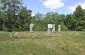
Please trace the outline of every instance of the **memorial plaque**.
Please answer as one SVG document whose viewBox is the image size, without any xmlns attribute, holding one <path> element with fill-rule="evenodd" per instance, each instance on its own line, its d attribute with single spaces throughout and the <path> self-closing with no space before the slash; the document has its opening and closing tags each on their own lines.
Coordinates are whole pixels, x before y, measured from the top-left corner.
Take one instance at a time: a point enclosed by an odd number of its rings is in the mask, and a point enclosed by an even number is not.
<svg viewBox="0 0 85 55">
<path fill-rule="evenodd" d="M 58 32 L 62 31 L 61 30 L 61 25 L 58 25 Z"/>
<path fill-rule="evenodd" d="M 53 34 L 55 31 L 55 24 L 51 25 L 53 26 L 52 31 Z"/>
<path fill-rule="evenodd" d="M 48 36 L 51 36 L 51 34 L 53 26 L 52 24 L 48 24 Z"/>
<path fill-rule="evenodd" d="M 33 32 L 33 28 L 34 24 L 31 23 L 30 26 L 30 32 Z"/>
<path fill-rule="evenodd" d="M 18 37 L 19 33 L 17 32 L 16 31 L 14 35 L 17 37 Z"/>
<path fill-rule="evenodd" d="M 52 24 L 48 24 L 48 28 L 52 28 Z"/>
<path fill-rule="evenodd" d="M 51 31 L 49 27 L 48 30 L 48 36 L 51 36 Z"/>
</svg>

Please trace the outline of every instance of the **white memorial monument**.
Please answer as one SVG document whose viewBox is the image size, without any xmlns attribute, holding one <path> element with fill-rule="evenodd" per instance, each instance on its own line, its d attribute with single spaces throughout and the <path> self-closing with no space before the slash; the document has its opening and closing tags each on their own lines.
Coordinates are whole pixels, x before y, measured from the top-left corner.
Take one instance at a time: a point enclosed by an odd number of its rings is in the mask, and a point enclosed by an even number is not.
<svg viewBox="0 0 85 55">
<path fill-rule="evenodd" d="M 55 24 L 51 25 L 53 26 L 52 29 L 52 33 L 56 32 L 55 31 Z"/>
<path fill-rule="evenodd" d="M 15 32 L 14 36 L 17 37 L 19 36 L 19 33 L 17 32 Z"/>
<path fill-rule="evenodd" d="M 61 30 L 61 25 L 58 25 L 58 32 L 62 31 Z"/>
<path fill-rule="evenodd" d="M 51 30 L 53 26 L 51 25 L 53 24 L 48 24 L 48 36 L 51 36 Z"/>
<path fill-rule="evenodd" d="M 30 27 L 30 32 L 33 32 L 34 23 L 33 25 L 31 22 Z"/>
</svg>

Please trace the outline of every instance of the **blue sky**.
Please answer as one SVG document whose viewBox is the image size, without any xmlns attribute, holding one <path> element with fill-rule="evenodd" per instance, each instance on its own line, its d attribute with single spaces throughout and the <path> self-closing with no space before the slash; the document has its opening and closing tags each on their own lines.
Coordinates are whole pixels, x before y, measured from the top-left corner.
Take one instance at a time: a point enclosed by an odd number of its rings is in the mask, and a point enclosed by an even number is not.
<svg viewBox="0 0 85 55">
<path fill-rule="evenodd" d="M 25 7 L 26 5 L 27 9 L 31 9 L 32 10 L 32 14 L 36 14 L 38 12 L 45 14 L 47 12 L 58 12 L 60 14 L 68 14 L 73 12 L 74 10 L 75 12 L 75 7 L 76 9 L 77 5 L 81 5 L 84 10 L 85 8 L 85 0 L 23 0 L 23 3 Z"/>
</svg>

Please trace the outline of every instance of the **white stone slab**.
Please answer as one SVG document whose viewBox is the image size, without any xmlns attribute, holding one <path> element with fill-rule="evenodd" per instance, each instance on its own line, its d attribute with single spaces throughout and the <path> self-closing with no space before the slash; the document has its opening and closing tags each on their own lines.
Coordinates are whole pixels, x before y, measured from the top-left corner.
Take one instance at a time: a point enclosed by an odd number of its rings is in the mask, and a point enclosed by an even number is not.
<svg viewBox="0 0 85 55">
<path fill-rule="evenodd" d="M 34 23 L 33 25 L 31 22 L 30 27 L 30 32 L 33 32 Z"/>
<path fill-rule="evenodd" d="M 53 34 L 55 31 L 55 24 L 51 25 L 53 26 L 52 31 Z"/>
<path fill-rule="evenodd" d="M 51 30 L 52 29 L 48 28 L 48 36 L 51 36 Z"/>
<path fill-rule="evenodd" d="M 58 25 L 58 32 L 62 31 L 61 30 L 61 25 Z"/>
<path fill-rule="evenodd" d="M 52 24 L 48 24 L 48 28 L 52 28 Z"/>
</svg>

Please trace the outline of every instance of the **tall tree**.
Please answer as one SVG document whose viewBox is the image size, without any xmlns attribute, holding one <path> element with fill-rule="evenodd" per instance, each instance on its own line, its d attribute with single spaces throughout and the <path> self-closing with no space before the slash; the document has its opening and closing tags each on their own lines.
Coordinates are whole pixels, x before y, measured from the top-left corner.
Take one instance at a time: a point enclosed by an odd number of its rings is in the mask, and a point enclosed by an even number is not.
<svg viewBox="0 0 85 55">
<path fill-rule="evenodd" d="M 19 15 L 18 21 L 19 22 L 15 25 L 19 24 L 18 25 L 19 28 L 17 29 L 24 30 L 29 30 L 29 25 L 32 20 L 30 19 L 32 19 L 31 15 L 32 11 L 31 10 L 27 10 L 27 8 L 26 7 L 22 7 L 22 9 L 20 11 L 18 17 Z"/>
<path fill-rule="evenodd" d="M 83 10 L 79 4 L 78 8 L 77 6 L 76 9 L 73 14 L 73 17 L 75 21 L 74 26 L 75 27 L 74 30 L 82 30 L 83 26 L 81 25 L 83 24 L 82 21 L 85 21 L 85 20 L 81 20 L 84 19 L 84 14 Z"/>
<path fill-rule="evenodd" d="M 73 16 L 72 14 L 67 14 L 65 20 L 64 19 L 64 23 L 68 28 L 70 30 L 74 30 L 75 26 L 74 28 L 75 19 L 74 21 Z"/>
<path fill-rule="evenodd" d="M 21 5 L 21 0 L 0 0 L 1 6 L 1 14 L 5 14 L 2 16 L 3 22 L 3 29 L 7 28 L 9 32 L 10 31 L 11 31 L 15 29 L 15 22 L 17 18 L 17 13 L 19 12 Z M 9 15 L 10 15 L 10 16 L 9 17 Z"/>
<path fill-rule="evenodd" d="M 5 21 L 6 15 L 5 17 L 6 13 L 5 10 L 6 12 L 6 4 L 7 4 L 6 0 L 0 0 L 0 20 L 1 24 L 0 22 L 0 27 L 3 27 L 0 29 L 4 29 L 5 27 Z"/>
</svg>

